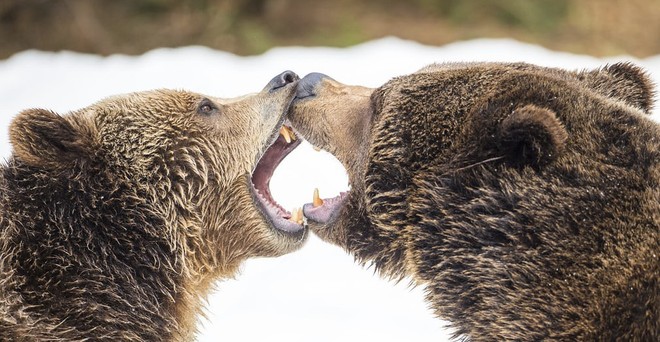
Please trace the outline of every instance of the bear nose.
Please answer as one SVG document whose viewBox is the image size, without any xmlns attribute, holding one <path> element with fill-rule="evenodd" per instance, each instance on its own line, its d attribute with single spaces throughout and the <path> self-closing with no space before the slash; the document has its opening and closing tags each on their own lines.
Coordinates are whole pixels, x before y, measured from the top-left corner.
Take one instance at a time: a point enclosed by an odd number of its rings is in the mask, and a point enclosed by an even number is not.
<svg viewBox="0 0 660 342">
<path fill-rule="evenodd" d="M 315 72 L 307 75 L 300 81 L 297 87 L 297 91 L 296 98 L 300 99 L 302 98 L 314 96 L 316 95 L 315 87 L 320 84 L 323 79 L 331 79 L 330 77 L 321 73 Z"/>
<path fill-rule="evenodd" d="M 270 81 L 266 87 L 268 89 L 271 91 L 278 89 L 296 81 L 300 79 L 298 75 L 291 71 L 288 70 L 276 76 Z"/>
</svg>

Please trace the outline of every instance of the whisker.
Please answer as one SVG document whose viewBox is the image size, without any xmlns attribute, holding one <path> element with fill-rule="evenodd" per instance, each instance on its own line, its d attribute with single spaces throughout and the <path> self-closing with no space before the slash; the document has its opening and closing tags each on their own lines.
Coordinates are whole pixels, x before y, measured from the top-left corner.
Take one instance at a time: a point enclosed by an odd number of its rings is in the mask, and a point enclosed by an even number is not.
<svg viewBox="0 0 660 342">
<path fill-rule="evenodd" d="M 478 166 L 479 165 L 494 161 L 496 161 L 504 158 L 506 156 L 497 156 L 499 157 L 494 157 L 486 159 L 482 161 L 468 165 L 467 166 L 452 170 L 451 172 L 456 172 L 461 171 Z"/>
</svg>

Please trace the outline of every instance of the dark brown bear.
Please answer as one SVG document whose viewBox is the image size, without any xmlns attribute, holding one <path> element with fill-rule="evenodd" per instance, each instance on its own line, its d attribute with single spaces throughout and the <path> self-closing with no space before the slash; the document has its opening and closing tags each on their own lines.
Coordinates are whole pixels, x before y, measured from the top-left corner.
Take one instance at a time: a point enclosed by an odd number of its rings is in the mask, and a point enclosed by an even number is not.
<svg viewBox="0 0 660 342">
<path fill-rule="evenodd" d="M 289 143 L 279 134 L 289 105 L 295 94 L 298 78 L 293 72 L 286 72 L 274 78 L 261 93 L 234 99 L 219 99 L 184 91 L 162 90 L 116 96 L 63 116 L 41 109 L 26 110 L 15 118 L 9 130 L 14 155 L 0 171 L 0 341 L 187 341 L 193 339 L 202 301 L 215 279 L 233 276 L 242 260 L 254 256 L 277 256 L 298 249 L 306 236 L 305 228 L 287 220 L 289 214 L 278 209 L 267 191 L 268 180 L 275 166 L 300 140 Z"/>
<path fill-rule="evenodd" d="M 651 83 L 641 70 L 629 64 L 617 64 L 593 71 L 573 72 L 524 64 L 462 63 L 429 66 L 411 75 L 396 78 L 376 89 L 343 85 L 322 74 L 311 74 L 301 80 L 291 114 L 293 126 L 313 144 L 335 154 L 347 169 L 353 189 L 346 195 L 303 207 L 311 229 L 325 240 L 343 247 L 362 263 L 374 265 L 385 276 L 396 278 L 407 276 L 426 287 L 427 298 L 439 317 L 448 320 L 458 336 L 474 341 L 543 340 L 582 341 L 607 340 L 660 341 L 660 126 L 648 118 L 653 96 Z"/>
</svg>

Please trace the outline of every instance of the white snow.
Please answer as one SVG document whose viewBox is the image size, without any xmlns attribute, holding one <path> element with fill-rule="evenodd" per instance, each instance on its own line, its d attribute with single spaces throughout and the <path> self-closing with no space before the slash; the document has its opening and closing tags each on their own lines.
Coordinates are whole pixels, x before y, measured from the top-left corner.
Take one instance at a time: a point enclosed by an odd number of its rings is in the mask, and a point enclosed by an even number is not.
<svg viewBox="0 0 660 342">
<path fill-rule="evenodd" d="M 275 48 L 260 56 L 242 57 L 202 47 L 159 49 L 135 57 L 119 55 L 104 57 L 67 52 L 50 53 L 35 51 L 23 51 L 0 63 L 0 156 L 7 158 L 11 152 L 6 131 L 11 118 L 23 109 L 39 107 L 53 110 L 62 114 L 88 105 L 110 95 L 157 88 L 181 88 L 220 97 L 231 97 L 258 91 L 275 75 L 289 68 L 302 76 L 310 72 L 323 72 L 344 83 L 376 87 L 395 76 L 410 73 L 430 63 L 450 61 L 519 61 L 571 69 L 593 68 L 617 61 L 632 61 L 646 68 L 657 84 L 660 79 L 660 56 L 638 60 L 625 56 L 602 59 L 553 51 L 511 40 L 475 40 L 434 47 L 394 38 L 384 38 L 349 48 Z M 361 268 L 339 248 L 324 243 L 313 236 L 302 250 L 279 258 L 249 260 L 235 279 L 218 282 L 217 290 L 209 299 L 207 320 L 201 320 L 199 341 L 356 341 L 440 341 L 448 339 L 450 333 L 442 328 L 443 322 L 435 318 L 423 300 L 423 288 L 410 288 L 407 281 L 396 284 L 379 278 L 370 270 Z M 322 197 L 331 197 L 347 187 L 347 177 L 338 162 L 330 154 L 314 152 L 308 144 L 304 144 L 287 158 L 276 172 L 271 185 L 275 198 L 289 209 L 311 200 L 312 189 L 319 186 Z M 652 117 L 659 121 L 660 114 L 657 109 Z"/>
</svg>

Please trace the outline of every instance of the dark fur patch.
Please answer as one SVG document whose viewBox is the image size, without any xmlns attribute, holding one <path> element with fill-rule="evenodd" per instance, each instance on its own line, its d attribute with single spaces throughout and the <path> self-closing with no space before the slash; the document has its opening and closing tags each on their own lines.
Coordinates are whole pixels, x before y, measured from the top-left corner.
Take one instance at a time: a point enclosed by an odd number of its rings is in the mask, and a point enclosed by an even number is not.
<svg viewBox="0 0 660 342">
<path fill-rule="evenodd" d="M 638 68 L 628 64 L 617 64 L 598 70 L 580 73 L 525 64 L 461 63 L 431 66 L 416 74 L 396 78 L 374 91 L 373 117 L 366 173 L 350 175 L 365 179 L 366 189 L 353 188 L 349 203 L 332 227 L 316 227 L 321 237 L 350 251 L 360 263 L 372 263 L 386 276 L 398 278 L 406 275 L 426 286 L 427 298 L 438 316 L 449 321 L 459 335 L 472 341 L 605 340 L 655 341 L 660 339 L 660 215 L 660 125 L 638 114 L 651 108 L 652 90 L 647 76 Z"/>
</svg>

